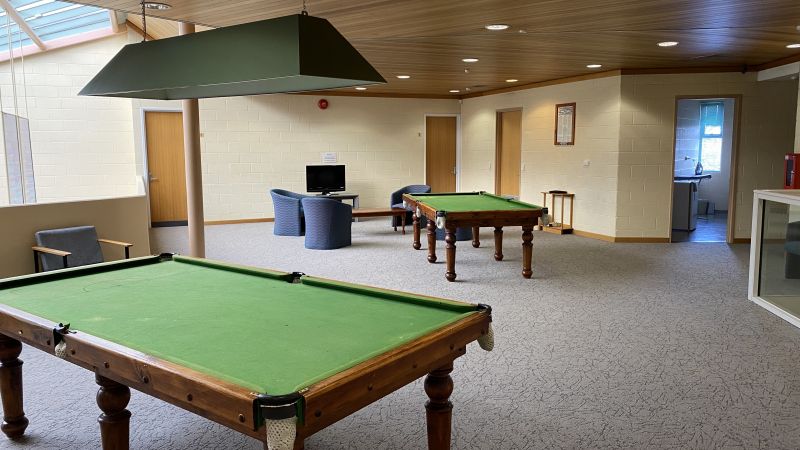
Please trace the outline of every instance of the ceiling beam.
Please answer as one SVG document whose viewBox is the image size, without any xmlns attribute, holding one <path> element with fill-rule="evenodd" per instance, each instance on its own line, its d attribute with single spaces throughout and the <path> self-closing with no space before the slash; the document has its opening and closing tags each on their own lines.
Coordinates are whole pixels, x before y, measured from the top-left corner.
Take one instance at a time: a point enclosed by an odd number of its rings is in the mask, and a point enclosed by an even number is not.
<svg viewBox="0 0 800 450">
<path fill-rule="evenodd" d="M 159 38 L 152 36 L 149 32 L 146 37 L 145 34 L 143 30 L 136 24 L 132 22 L 128 19 L 126 23 L 127 28 L 146 39 L 147 40 L 153 41 L 158 39 Z"/>
<path fill-rule="evenodd" d="M 112 10 L 108 10 L 109 17 L 111 24 L 112 29 L 114 33 L 116 33 L 120 32 L 120 25 L 118 19 L 118 17 L 116 11 Z"/>
<path fill-rule="evenodd" d="M 47 49 L 44 43 L 19 14 L 15 8 L 10 4 L 8 0 L 0 0 L 0 6 L 5 10 L 8 15 L 18 26 L 23 32 L 25 32 L 40 50 L 45 50 Z"/>
</svg>

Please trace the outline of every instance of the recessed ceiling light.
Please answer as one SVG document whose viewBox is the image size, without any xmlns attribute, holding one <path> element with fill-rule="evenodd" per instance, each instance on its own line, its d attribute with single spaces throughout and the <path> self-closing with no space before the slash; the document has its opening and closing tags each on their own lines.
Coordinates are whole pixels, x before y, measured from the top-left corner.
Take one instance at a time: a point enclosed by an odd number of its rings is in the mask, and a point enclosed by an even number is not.
<svg viewBox="0 0 800 450">
<path fill-rule="evenodd" d="M 800 43 L 792 43 L 794 44 L 790 44 L 786 45 L 786 48 L 794 49 L 796 48 L 800 48 Z"/>
<path fill-rule="evenodd" d="M 400 79 L 407 79 L 411 78 L 410 75 L 397 75 L 397 78 Z"/>
<path fill-rule="evenodd" d="M 510 26 L 506 24 L 492 24 L 484 26 L 487 30 L 496 31 L 500 31 L 508 29 Z"/>
<path fill-rule="evenodd" d="M 457 89 L 453 89 L 448 92 L 453 93 L 458 93 L 461 91 Z"/>
<path fill-rule="evenodd" d="M 585 67 L 592 69 L 595 69 L 600 68 L 603 66 L 600 64 L 589 64 Z"/>
<path fill-rule="evenodd" d="M 171 5 L 165 3 L 157 2 L 144 2 L 144 7 L 148 9 L 155 10 L 167 10 L 171 8 Z"/>
<path fill-rule="evenodd" d="M 671 47 L 676 46 L 680 43 L 676 41 L 662 41 L 664 42 L 659 42 L 657 45 L 660 47 Z"/>
<path fill-rule="evenodd" d="M 506 79 L 505 81 L 509 83 L 519 82 L 518 81 L 517 79 L 516 79 Z"/>
<path fill-rule="evenodd" d="M 357 90 L 363 91 L 368 89 L 365 87 L 355 87 L 356 91 Z"/>
<path fill-rule="evenodd" d="M 479 59 L 477 58 L 463 58 L 462 61 L 466 63 L 474 63 L 479 61 Z"/>
</svg>

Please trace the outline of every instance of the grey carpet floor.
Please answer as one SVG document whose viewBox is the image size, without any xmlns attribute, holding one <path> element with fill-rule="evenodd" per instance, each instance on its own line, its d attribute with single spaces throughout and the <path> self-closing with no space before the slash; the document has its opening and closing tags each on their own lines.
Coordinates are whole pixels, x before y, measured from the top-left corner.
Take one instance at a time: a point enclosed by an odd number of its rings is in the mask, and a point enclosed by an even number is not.
<svg viewBox="0 0 800 450">
<path fill-rule="evenodd" d="M 800 442 L 800 331 L 746 300 L 748 245 L 704 244 L 611 244 L 578 237 L 534 233 L 534 279 L 520 277 L 520 229 L 509 229 L 505 235 L 505 261 L 494 263 L 489 231 L 480 250 L 459 242 L 457 262 L 458 283 L 446 283 L 443 263 L 427 264 L 424 252 L 411 249 L 411 236 L 392 232 L 383 219 L 353 224 L 353 247 L 332 251 L 305 250 L 302 238 L 273 237 L 271 223 L 207 227 L 207 257 L 352 281 L 493 305 L 497 346 L 490 354 L 472 344 L 455 366 L 453 449 L 695 448 L 706 449 L 799 448 Z M 31 423 L 26 440 L 16 443 L 0 439 L 0 448 L 97 449 L 99 436 L 93 374 L 28 347 L 23 351 L 27 410 Z M 419 380 L 308 439 L 306 449 L 416 449 L 425 447 L 424 393 Z M 260 449 L 260 443 L 135 391 L 130 405 L 132 449 Z M 185 228 L 153 229 L 153 251 L 186 251 Z"/>
</svg>

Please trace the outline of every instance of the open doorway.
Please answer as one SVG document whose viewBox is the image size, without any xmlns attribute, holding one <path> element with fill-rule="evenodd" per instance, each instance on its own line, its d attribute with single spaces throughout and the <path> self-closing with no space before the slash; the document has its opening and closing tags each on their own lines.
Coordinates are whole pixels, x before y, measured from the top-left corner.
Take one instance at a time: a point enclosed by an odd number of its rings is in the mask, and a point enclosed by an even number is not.
<svg viewBox="0 0 800 450">
<path fill-rule="evenodd" d="M 676 99 L 673 194 L 671 242 L 732 242 L 735 207 L 735 167 L 738 130 L 738 121 L 741 96 L 721 96 L 717 97 L 680 97 Z"/>
</svg>

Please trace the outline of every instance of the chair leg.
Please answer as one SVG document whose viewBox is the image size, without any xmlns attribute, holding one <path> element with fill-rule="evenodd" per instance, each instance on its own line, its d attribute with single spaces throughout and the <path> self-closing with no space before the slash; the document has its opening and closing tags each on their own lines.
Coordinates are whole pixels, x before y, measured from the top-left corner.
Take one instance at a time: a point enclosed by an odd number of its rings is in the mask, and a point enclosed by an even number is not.
<svg viewBox="0 0 800 450">
<path fill-rule="evenodd" d="M 33 252 L 34 264 L 34 273 L 39 273 L 40 271 L 40 263 L 39 256 L 38 252 L 34 250 Z"/>
</svg>

